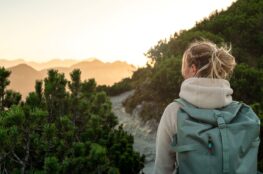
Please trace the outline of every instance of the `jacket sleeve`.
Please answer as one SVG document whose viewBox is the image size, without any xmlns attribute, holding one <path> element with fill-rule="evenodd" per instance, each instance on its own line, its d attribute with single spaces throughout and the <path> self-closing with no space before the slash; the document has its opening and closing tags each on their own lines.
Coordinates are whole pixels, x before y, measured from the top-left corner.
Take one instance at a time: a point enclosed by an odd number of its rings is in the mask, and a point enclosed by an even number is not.
<svg viewBox="0 0 263 174">
<path fill-rule="evenodd" d="M 173 102 L 168 105 L 165 109 L 163 113 L 158 127 L 156 141 L 156 153 L 154 169 L 154 174 L 171 174 L 175 172 L 176 164 L 176 154 L 172 149 L 171 145 L 173 136 L 176 132 L 176 119 L 177 121 L 176 114 L 179 107 L 177 103 Z"/>
</svg>

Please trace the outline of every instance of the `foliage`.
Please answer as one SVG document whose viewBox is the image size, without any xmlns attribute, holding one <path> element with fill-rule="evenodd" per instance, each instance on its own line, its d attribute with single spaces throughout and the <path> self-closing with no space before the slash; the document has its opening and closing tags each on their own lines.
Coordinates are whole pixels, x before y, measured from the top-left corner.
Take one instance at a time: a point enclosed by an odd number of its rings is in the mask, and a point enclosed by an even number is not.
<svg viewBox="0 0 263 174">
<path fill-rule="evenodd" d="M 115 96 L 127 91 L 131 90 L 132 89 L 131 78 L 127 78 L 129 77 L 123 79 L 119 82 L 114 83 L 112 86 L 102 85 L 98 86 L 97 89 L 99 91 L 104 91 L 108 94 L 107 95 L 111 96 Z"/>
<path fill-rule="evenodd" d="M 262 28 L 263 24 L 263 1 L 259 0 L 252 1 L 250 0 L 237 0 L 228 10 L 220 12 L 221 13 L 216 12 L 206 19 L 198 23 L 194 29 L 197 31 L 201 30 L 207 31 L 220 36 L 224 38 L 226 42 L 231 42 L 233 46 L 233 52 L 239 62 L 243 62 L 250 65 L 256 66 L 258 61 L 259 57 L 263 55 L 263 49 L 262 51 L 263 41 L 263 32 Z"/>
<path fill-rule="evenodd" d="M 4 107 L 9 108 L 13 105 L 16 105 L 20 103 L 22 96 L 20 93 L 12 90 L 6 90 L 4 100 L 4 104 L 3 102 Z"/>
<path fill-rule="evenodd" d="M 4 110 L 4 103 L 5 91 L 6 93 L 5 88 L 10 84 L 10 80 L 8 80 L 8 76 L 9 77 L 11 72 L 7 70 L 3 67 L 0 67 L 0 112 Z"/>
<path fill-rule="evenodd" d="M 235 70 L 230 82 L 233 89 L 234 89 L 233 98 L 237 100 L 243 101 L 248 104 L 253 105 L 251 104 L 257 103 L 261 104 L 263 107 L 263 98 L 262 100 L 263 92 L 263 85 L 262 87 L 263 81 L 263 71 L 260 69 L 256 69 L 258 68 L 251 67 L 245 64 L 239 64 L 235 69 Z"/>
<path fill-rule="evenodd" d="M 161 63 L 162 60 L 167 58 L 174 57 L 182 56 L 185 49 L 186 49 L 190 42 L 198 40 L 202 40 L 207 39 L 205 40 L 210 40 L 218 44 L 220 44 L 224 41 L 221 37 L 210 32 L 200 30 L 200 31 L 189 30 L 189 31 L 184 30 L 174 34 L 174 36 L 170 37 L 169 41 L 165 40 L 160 40 L 157 45 L 156 45 L 147 52 L 146 55 L 153 62 Z"/>
<path fill-rule="evenodd" d="M 5 85 L 2 93 L 8 102 L 8 108 L 0 112 L 0 173 L 52 173 L 56 174 L 65 173 L 112 173 L 116 174 L 121 173 L 134 174 L 140 172 L 144 165 L 144 157 L 133 150 L 133 137 L 125 132 L 121 127 L 117 127 L 117 119 L 111 110 L 111 103 L 108 97 L 104 91 L 97 91 L 96 83 L 94 79 L 82 82 L 80 78 L 81 72 L 78 70 L 72 70 L 70 83 L 65 79 L 64 75 L 55 70 L 49 70 L 48 75 L 43 81 L 36 81 L 35 91 L 31 92 L 24 103 L 20 103 L 19 94 L 15 92 L 7 90 Z M 8 80 L 8 73 L 1 73 L 0 79 L 7 84 Z M 9 72 L 2 68 L 1 72 Z M 67 84 L 69 91 L 66 90 Z"/>
<path fill-rule="evenodd" d="M 64 74 L 60 74 L 57 70 L 55 70 L 52 69 L 48 71 L 48 78 L 47 76 L 44 80 L 44 87 L 45 85 L 44 91 L 44 95 L 46 102 L 47 109 L 49 113 L 49 116 L 48 121 L 50 122 L 54 121 L 60 117 L 66 114 L 67 114 L 66 105 L 67 100 L 66 99 L 67 95 L 66 90 L 67 79 L 66 81 Z"/>
</svg>

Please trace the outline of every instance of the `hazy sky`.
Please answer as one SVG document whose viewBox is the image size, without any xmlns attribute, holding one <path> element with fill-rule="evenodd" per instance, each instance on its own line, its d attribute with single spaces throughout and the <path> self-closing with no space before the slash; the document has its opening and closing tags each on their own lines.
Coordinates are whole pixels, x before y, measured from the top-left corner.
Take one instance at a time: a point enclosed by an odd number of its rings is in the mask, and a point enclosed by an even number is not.
<svg viewBox="0 0 263 174">
<path fill-rule="evenodd" d="M 212 11 L 230 6 L 234 0 L 0 0 L 0 58 L 11 59 L 23 58 L 23 59 L 43 62 L 54 58 L 67 59 L 85 59 L 91 57 L 96 57 L 104 61 L 122 60 L 137 65 L 144 65 L 147 59 L 143 55 L 149 48 L 153 46 L 160 40 L 168 37 L 178 30 L 192 28 L 196 21 L 200 21 L 203 17 L 207 17 Z"/>
</svg>

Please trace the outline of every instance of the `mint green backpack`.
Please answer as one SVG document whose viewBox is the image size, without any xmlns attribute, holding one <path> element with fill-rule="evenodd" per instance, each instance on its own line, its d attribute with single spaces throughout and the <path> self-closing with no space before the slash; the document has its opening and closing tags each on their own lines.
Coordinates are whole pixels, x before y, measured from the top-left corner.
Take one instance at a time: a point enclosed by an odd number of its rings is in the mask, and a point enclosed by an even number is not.
<svg viewBox="0 0 263 174">
<path fill-rule="evenodd" d="M 179 103 L 180 107 L 177 114 L 177 134 L 175 134 L 172 146 L 174 151 L 178 153 L 178 157 L 177 161 L 179 164 L 178 173 L 181 174 L 257 174 L 257 159 L 258 149 L 260 141 L 259 137 L 260 127 L 260 120 L 249 106 L 235 101 L 225 107 L 217 109 L 204 109 L 198 108 L 182 99 L 176 99 L 175 102 Z"/>
</svg>

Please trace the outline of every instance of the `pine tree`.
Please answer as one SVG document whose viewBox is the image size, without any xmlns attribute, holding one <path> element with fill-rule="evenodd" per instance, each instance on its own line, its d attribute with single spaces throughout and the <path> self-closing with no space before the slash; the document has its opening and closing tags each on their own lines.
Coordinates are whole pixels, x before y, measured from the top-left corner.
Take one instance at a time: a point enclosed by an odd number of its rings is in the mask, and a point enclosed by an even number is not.
<svg viewBox="0 0 263 174">
<path fill-rule="evenodd" d="M 82 72 L 78 69 L 76 69 L 71 72 L 73 73 L 70 73 L 71 81 L 72 82 L 68 82 L 68 85 L 71 92 L 70 99 L 70 104 L 71 108 L 70 108 L 72 115 L 72 119 L 75 126 L 78 118 L 79 120 L 80 112 L 79 105 L 80 99 L 81 81 L 81 77 L 80 79 L 81 73 Z"/>
<path fill-rule="evenodd" d="M 0 112 L 4 110 L 4 98 L 6 91 L 5 91 L 7 86 L 11 83 L 10 82 L 8 79 L 9 75 L 10 77 L 11 72 L 7 70 L 3 67 L 0 67 Z"/>
<path fill-rule="evenodd" d="M 44 92 L 46 103 L 49 114 L 49 122 L 51 122 L 57 119 L 67 113 L 66 106 L 66 100 L 67 96 L 66 87 L 67 81 L 65 78 L 64 74 L 60 74 L 57 70 L 55 70 L 52 69 L 48 71 L 48 78 L 47 76 L 44 80 L 44 83 L 45 87 Z"/>
</svg>

